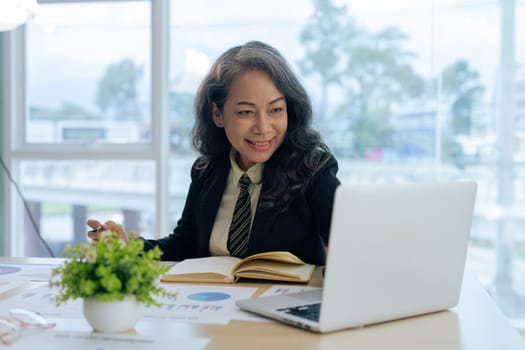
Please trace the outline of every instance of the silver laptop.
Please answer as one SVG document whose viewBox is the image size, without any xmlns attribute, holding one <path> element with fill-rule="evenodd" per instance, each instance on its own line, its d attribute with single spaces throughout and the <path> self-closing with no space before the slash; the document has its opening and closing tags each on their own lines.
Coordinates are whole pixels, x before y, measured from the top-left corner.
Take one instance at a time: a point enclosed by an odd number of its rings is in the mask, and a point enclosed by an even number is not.
<svg viewBox="0 0 525 350">
<path fill-rule="evenodd" d="M 236 301 L 240 308 L 296 326 L 319 332 L 327 332 L 356 327 L 448 309 L 456 305 L 459 299 L 477 186 L 472 182 L 455 182 L 449 183 L 377 185 L 340 185 L 336 191 L 332 218 L 328 257 L 322 290 Z"/>
</svg>

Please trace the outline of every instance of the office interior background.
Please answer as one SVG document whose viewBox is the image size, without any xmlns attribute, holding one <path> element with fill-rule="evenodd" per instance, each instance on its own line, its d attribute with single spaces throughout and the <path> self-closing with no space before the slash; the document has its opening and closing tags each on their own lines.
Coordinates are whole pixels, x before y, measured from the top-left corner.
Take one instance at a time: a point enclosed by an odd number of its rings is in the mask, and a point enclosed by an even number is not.
<svg viewBox="0 0 525 350">
<path fill-rule="evenodd" d="M 293 66 L 309 91 L 314 107 L 314 124 L 339 160 L 341 180 L 345 183 L 425 182 L 451 180 L 476 180 L 478 192 L 466 268 L 475 274 L 514 325 L 525 329 L 525 0 L 289 0 L 285 1 L 133 0 L 125 1 L 41 0 L 38 17 L 13 32 L 0 34 L 1 91 L 0 152 L 14 182 L 2 168 L 0 174 L 0 249 L 3 256 L 59 256 L 65 244 L 87 241 L 85 219 L 115 220 L 149 238 L 168 235 L 180 215 L 190 179 L 190 167 L 197 154 L 191 149 L 192 105 L 196 88 L 213 61 L 227 48 L 253 40 L 265 41 L 280 50 Z M 38 237 L 39 233 L 51 249 L 50 253 Z"/>
</svg>

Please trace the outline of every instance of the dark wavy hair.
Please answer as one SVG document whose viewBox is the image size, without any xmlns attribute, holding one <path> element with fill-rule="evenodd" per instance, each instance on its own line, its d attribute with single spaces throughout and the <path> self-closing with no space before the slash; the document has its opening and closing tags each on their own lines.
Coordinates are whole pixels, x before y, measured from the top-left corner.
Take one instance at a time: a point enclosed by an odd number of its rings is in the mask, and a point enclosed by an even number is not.
<svg viewBox="0 0 525 350">
<path fill-rule="evenodd" d="M 252 41 L 243 45 L 234 47 L 228 50 L 217 59 L 200 85 L 195 101 L 195 109 L 196 121 L 193 130 L 193 146 L 203 156 L 197 168 L 204 170 L 212 166 L 213 162 L 228 159 L 231 146 L 223 129 L 216 126 L 212 119 L 212 102 L 222 111 L 232 83 L 240 75 L 249 71 L 258 70 L 267 73 L 273 80 L 276 87 L 286 97 L 288 120 L 288 127 L 283 143 L 265 164 L 263 176 L 264 187 L 259 203 L 262 207 L 282 206 L 283 210 L 288 206 L 292 193 L 306 188 L 316 173 L 330 157 L 330 151 L 322 141 L 318 132 L 311 128 L 312 108 L 309 96 L 283 56 L 274 48 L 262 42 Z"/>
</svg>

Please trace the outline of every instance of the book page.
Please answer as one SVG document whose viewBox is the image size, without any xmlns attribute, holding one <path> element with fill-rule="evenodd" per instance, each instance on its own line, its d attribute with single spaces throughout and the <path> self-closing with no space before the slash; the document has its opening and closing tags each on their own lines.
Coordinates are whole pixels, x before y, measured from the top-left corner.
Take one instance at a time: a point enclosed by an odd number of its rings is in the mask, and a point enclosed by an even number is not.
<svg viewBox="0 0 525 350">
<path fill-rule="evenodd" d="M 286 262 L 292 264 L 303 264 L 305 263 L 293 254 L 287 251 L 273 251 L 269 252 L 265 252 L 252 255 L 245 258 L 237 264 L 240 265 L 246 262 L 252 260 L 257 260 L 262 259 L 266 260 L 279 261 Z"/>
<path fill-rule="evenodd" d="M 315 266 L 308 264 L 293 264 L 267 260 L 251 260 L 253 261 L 244 262 L 238 266 L 235 272 L 238 277 L 257 278 L 275 280 L 305 282 L 309 281 Z"/>
<path fill-rule="evenodd" d="M 210 257 L 191 259 L 187 259 L 180 262 L 171 267 L 166 276 L 175 275 L 189 275 L 211 273 L 219 274 L 225 276 L 231 276 L 232 267 L 240 260 L 239 258 L 226 256 L 218 256 L 216 257 Z"/>
</svg>

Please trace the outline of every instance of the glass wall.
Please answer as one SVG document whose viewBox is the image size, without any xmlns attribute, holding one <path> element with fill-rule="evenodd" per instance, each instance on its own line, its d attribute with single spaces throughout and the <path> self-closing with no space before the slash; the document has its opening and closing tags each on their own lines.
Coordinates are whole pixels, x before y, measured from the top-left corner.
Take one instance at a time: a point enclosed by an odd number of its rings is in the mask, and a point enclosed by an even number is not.
<svg viewBox="0 0 525 350">
<path fill-rule="evenodd" d="M 27 103 L 28 108 L 25 137 L 27 143 L 116 143 L 123 144 L 149 142 L 151 137 L 151 83 L 150 4 L 146 1 L 133 2 L 77 3 L 47 4 L 41 8 L 37 17 L 27 25 L 26 41 Z"/>
<path fill-rule="evenodd" d="M 16 177 L 37 215 L 43 237 L 54 243 L 80 239 L 85 232 L 74 224 L 87 216 L 113 219 L 154 237 L 165 235 L 178 221 L 190 179 L 190 167 L 196 155 L 191 146 L 190 131 L 193 125 L 193 98 L 198 85 L 217 56 L 231 46 L 254 40 L 265 41 L 283 52 L 308 89 L 314 106 L 314 124 L 339 160 L 341 180 L 346 183 L 416 182 L 469 179 L 479 183 L 467 268 L 479 278 L 513 322 L 525 322 L 525 121 L 525 1 L 521 0 L 367 0 L 300 0 L 252 2 L 229 0 L 215 2 L 203 0 L 101 1 L 49 1 L 44 2 L 38 18 L 26 26 L 23 72 L 26 76 L 24 115 L 23 132 L 15 132 L 13 144 L 23 143 L 22 151 L 15 151 L 10 164 L 16 166 Z M 155 130 L 154 59 L 152 33 L 159 25 L 170 36 L 166 46 L 169 65 L 159 73 L 168 78 L 169 100 L 166 113 L 168 130 Z M 169 157 L 166 161 L 170 180 L 165 184 L 159 181 L 158 164 L 162 158 L 136 152 L 134 147 L 154 144 L 156 132 L 169 132 Z M 24 147 L 91 148 L 94 144 L 102 147 L 95 157 L 82 157 L 82 152 L 66 159 L 57 153 L 45 160 L 23 151 Z M 167 225 L 159 227 L 154 220 L 158 193 L 169 193 Z M 152 7 L 160 4 L 170 9 L 165 26 L 152 20 Z M 121 146 L 120 159 L 107 159 L 105 147 Z M 66 230 L 52 232 L 59 219 Z"/>
<path fill-rule="evenodd" d="M 112 161 L 96 160 L 65 160 L 53 161 L 32 159 L 20 161 L 20 183 L 34 220 L 39 223 L 38 228 L 43 238 L 58 257 L 66 243 L 86 241 L 86 218 L 95 218 L 103 222 L 109 220 L 121 223 L 128 229 L 144 233 L 148 236 L 152 236 L 155 223 L 154 210 L 155 206 L 153 194 L 155 189 L 153 161 L 128 160 Z M 24 222 L 24 256 L 44 256 L 48 254 L 40 242 L 34 239 L 36 233 L 30 218 L 26 216 Z"/>
<path fill-rule="evenodd" d="M 7 211 L 6 205 L 8 202 L 4 187 L 2 184 L 4 184 L 6 179 L 5 174 L 2 173 L 0 176 L 0 227 L 6 227 L 5 223 L 6 221 L 5 214 Z M 2 69 L 4 66 L 4 52 L 3 45 L 4 39 L 0 34 L 0 76 L 3 76 Z M 5 236 L 6 234 L 4 230 L 0 235 L 0 255 L 5 255 L 7 250 L 5 244 L 7 241 Z M 4 120 L 5 118 L 3 109 L 0 109 L 0 130 L 5 130 L 6 126 Z M 4 106 L 4 88 L 3 83 L 0 87 L 0 106 Z M 4 155 L 4 152 L 6 145 L 4 142 L 0 142 L 0 156 Z"/>
<path fill-rule="evenodd" d="M 155 158 L 149 155 L 152 151 L 152 54 L 151 33 L 152 5 L 150 1 L 118 1 L 86 2 L 42 1 L 36 18 L 12 35 L 11 50 L 15 58 L 11 63 L 11 72 L 20 72 L 25 78 L 25 86 L 12 85 L 12 101 L 24 101 L 24 106 L 15 106 L 11 112 L 24 118 L 14 118 L 11 123 L 13 132 L 6 135 L 13 149 L 11 167 L 31 212 L 18 210 L 12 225 L 23 225 L 24 234 L 12 240 L 13 249 L 27 256 L 46 256 L 51 253 L 35 238 L 39 234 L 47 242 L 55 256 L 59 256 L 65 244 L 87 240 L 85 223 L 87 218 L 94 218 L 104 221 L 110 219 L 124 224 L 127 229 L 143 232 L 150 237 L 156 230 L 155 209 L 156 175 Z M 20 206 L 21 202 L 16 193 L 12 192 L 13 203 Z"/>
<path fill-rule="evenodd" d="M 475 180 L 479 185 L 467 269 L 477 275 L 498 301 L 506 314 L 514 320 L 525 319 L 525 234 L 519 227 L 525 227 L 524 148 L 525 109 L 524 96 L 525 72 L 521 66 L 525 60 L 525 25 L 525 2 L 460 0 L 432 1 L 273 1 L 255 4 L 232 0 L 215 3 L 202 0 L 187 2 L 171 0 L 170 79 L 170 115 L 172 126 L 172 163 L 187 157 L 187 166 L 195 156 L 191 149 L 188 133 L 193 123 L 191 105 L 198 84 L 214 60 L 227 48 L 253 40 L 265 41 L 279 49 L 292 64 L 307 86 L 314 105 L 314 123 L 339 160 L 341 181 L 348 183 L 418 182 L 441 180 Z M 171 183 L 171 193 L 180 205 L 172 207 L 171 224 L 175 225 L 185 194 L 184 177 L 189 178 L 189 166 L 173 167 L 171 176 L 180 179 Z M 510 65 L 507 74 L 503 65 Z"/>
</svg>

